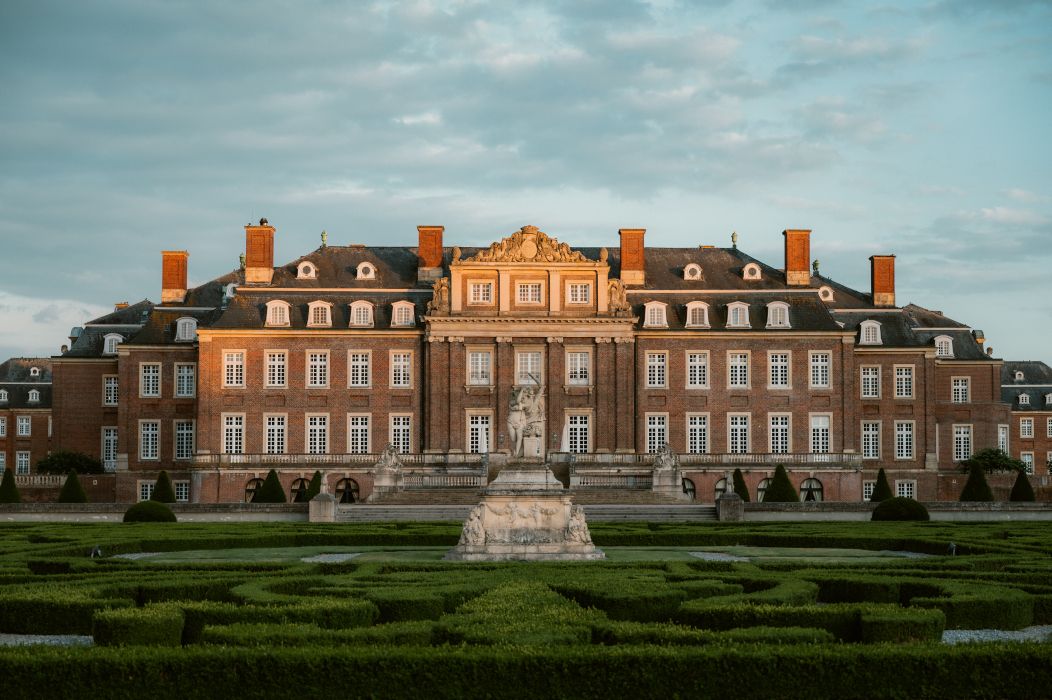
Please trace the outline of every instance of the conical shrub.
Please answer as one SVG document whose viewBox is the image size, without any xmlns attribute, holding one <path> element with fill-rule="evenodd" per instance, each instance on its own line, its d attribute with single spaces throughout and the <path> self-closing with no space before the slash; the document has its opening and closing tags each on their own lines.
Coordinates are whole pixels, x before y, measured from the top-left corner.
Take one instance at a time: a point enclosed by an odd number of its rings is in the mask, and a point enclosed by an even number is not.
<svg viewBox="0 0 1052 700">
<path fill-rule="evenodd" d="M 305 500 L 308 502 L 320 493 L 321 487 L 322 476 L 320 471 L 315 471 L 309 484 L 305 496 Z"/>
<path fill-rule="evenodd" d="M 275 470 L 271 469 L 263 483 L 255 493 L 252 500 L 253 503 L 287 503 L 287 497 L 285 493 Z"/>
<path fill-rule="evenodd" d="M 799 497 L 789 478 L 785 466 L 778 464 L 774 476 L 770 484 L 765 491 L 763 500 L 766 502 L 799 502 Z"/>
<path fill-rule="evenodd" d="M 69 473 L 65 482 L 61 489 L 58 499 L 58 503 L 88 503 L 87 495 L 83 488 L 75 471 L 71 470 Z"/>
<path fill-rule="evenodd" d="M 749 502 L 750 498 L 749 491 L 740 468 L 736 468 L 733 474 L 733 487 L 736 494 L 745 502 Z"/>
<path fill-rule="evenodd" d="M 173 503 L 176 501 L 173 484 L 166 470 L 162 470 L 159 475 L 154 487 L 150 500 L 163 503 Z"/>
<path fill-rule="evenodd" d="M 963 489 L 959 500 L 962 502 L 992 502 L 994 499 L 991 489 L 985 477 L 984 470 L 975 463 L 970 467 L 968 479 Z"/>
<path fill-rule="evenodd" d="M 885 472 L 884 468 L 880 468 L 878 473 L 873 492 L 870 498 L 870 502 L 881 502 L 889 499 L 893 497 L 892 491 Z"/>
<path fill-rule="evenodd" d="M 1036 500 L 1034 491 L 1027 475 L 1024 471 L 1019 471 L 1015 482 L 1011 491 L 1009 500 L 1013 502 L 1032 502 Z"/>
<path fill-rule="evenodd" d="M 0 482 L 0 503 L 20 503 L 21 499 L 12 470 L 9 468 L 4 471 L 3 479 Z"/>
</svg>

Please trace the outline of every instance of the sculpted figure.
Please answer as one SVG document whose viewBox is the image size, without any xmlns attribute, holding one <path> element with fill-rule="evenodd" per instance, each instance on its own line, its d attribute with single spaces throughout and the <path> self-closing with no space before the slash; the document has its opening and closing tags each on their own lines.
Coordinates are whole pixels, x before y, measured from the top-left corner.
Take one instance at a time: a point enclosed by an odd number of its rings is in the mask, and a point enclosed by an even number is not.
<svg viewBox="0 0 1052 700">
<path fill-rule="evenodd" d="M 591 540 L 585 519 L 583 508 L 579 505 L 573 505 L 570 511 L 570 515 L 567 527 L 566 540 L 582 544 L 590 544 Z"/>
<path fill-rule="evenodd" d="M 428 303 L 426 312 L 430 315 L 439 315 L 448 314 L 450 307 L 450 296 L 449 279 L 446 277 L 442 277 L 435 282 L 432 299 Z"/>
<path fill-rule="evenodd" d="M 462 545 L 483 545 L 485 542 L 485 531 L 482 519 L 483 515 L 482 506 L 478 505 L 473 508 L 465 522 L 459 544 Z"/>
<path fill-rule="evenodd" d="M 668 443 L 664 443 L 657 453 L 654 462 L 654 471 L 664 471 L 673 470 L 678 467 L 678 460 L 675 454 L 671 449 Z"/>
<path fill-rule="evenodd" d="M 454 246 L 452 250 L 452 262 L 456 263 L 460 261 L 462 252 L 459 246 Z"/>
<path fill-rule="evenodd" d="M 402 464 L 396 447 L 389 442 L 384 448 L 378 461 L 375 468 L 377 472 L 397 472 L 401 470 Z"/>
<path fill-rule="evenodd" d="M 618 315 L 625 315 L 631 308 L 627 300 L 627 296 L 625 288 L 621 280 L 616 278 L 609 280 L 608 286 L 608 307 L 611 313 Z"/>
</svg>

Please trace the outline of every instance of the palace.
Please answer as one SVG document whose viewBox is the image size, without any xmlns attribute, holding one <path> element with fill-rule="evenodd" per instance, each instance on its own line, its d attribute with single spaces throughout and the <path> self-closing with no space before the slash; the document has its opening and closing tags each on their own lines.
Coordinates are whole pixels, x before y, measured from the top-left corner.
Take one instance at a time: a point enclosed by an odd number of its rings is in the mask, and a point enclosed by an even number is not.
<svg viewBox="0 0 1052 700">
<path fill-rule="evenodd" d="M 1025 422 L 1012 411 L 1049 411 L 1052 385 L 1031 397 L 1042 406 L 1016 404 L 1011 384 L 1031 386 L 1036 362 L 1003 379 L 1004 363 L 985 350 L 983 333 L 916 304 L 896 305 L 894 255 L 871 256 L 871 289 L 857 292 L 822 275 L 811 257 L 811 231 L 785 230 L 783 264 L 774 268 L 732 247 L 646 248 L 644 229 L 623 229 L 611 248 L 574 247 L 528 225 L 485 248 L 445 246 L 442 226 L 419 226 L 417 246 L 325 245 L 289 263 L 274 265 L 274 229 L 265 219 L 246 227 L 242 267 L 195 288 L 188 288 L 188 252 L 163 250 L 160 303 L 118 304 L 114 311 L 74 329 L 62 354 L 47 360 L 11 360 L 0 380 L 0 455 L 10 454 L 26 477 L 42 450 L 74 450 L 96 456 L 110 473 L 93 480 L 94 499 L 128 502 L 147 497 L 160 469 L 169 470 L 180 501 L 243 502 L 274 467 L 290 492 L 300 495 L 316 469 L 323 473 L 327 490 L 346 502 L 395 496 L 398 490 L 464 488 L 476 493 L 510 457 L 544 458 L 574 489 L 657 489 L 656 456 L 674 463 L 678 482 L 663 495 L 712 503 L 730 471 L 740 466 L 755 500 L 778 464 L 785 464 L 804 499 L 854 502 L 867 498 L 878 468 L 884 467 L 896 493 L 924 500 L 956 500 L 963 483 L 957 465 L 979 448 L 1000 447 L 1016 456 L 1033 443 L 1010 439 Z M 398 484 L 376 470 L 397 451 Z M 14 443 L 29 428 L 37 453 Z"/>
</svg>

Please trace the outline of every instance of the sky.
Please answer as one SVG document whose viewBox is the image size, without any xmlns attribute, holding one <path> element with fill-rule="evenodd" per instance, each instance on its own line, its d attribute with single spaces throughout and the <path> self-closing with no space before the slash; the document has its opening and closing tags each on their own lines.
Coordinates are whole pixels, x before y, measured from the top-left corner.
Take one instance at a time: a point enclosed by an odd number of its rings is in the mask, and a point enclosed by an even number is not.
<svg viewBox="0 0 1052 700">
<path fill-rule="evenodd" d="M 191 286 L 235 269 L 244 246 L 244 224 L 265 217 L 276 227 L 276 263 L 287 262 L 316 248 L 325 229 L 330 244 L 416 245 L 417 224 L 444 224 L 446 245 L 486 245 L 530 223 L 572 246 L 618 245 L 618 228 L 645 227 L 647 246 L 727 245 L 736 230 L 741 250 L 781 268 L 782 229 L 809 228 L 823 275 L 867 291 L 870 254 L 896 254 L 898 303 L 916 302 L 983 331 L 996 357 L 1052 361 L 1052 129 L 1052 0 L 936 0 L 931 2 L 705 1 L 390 2 L 170 0 L 4 0 L 0 5 L 0 356 L 56 354 L 71 329 L 127 300 L 160 299 L 160 250 L 188 249 Z"/>
</svg>

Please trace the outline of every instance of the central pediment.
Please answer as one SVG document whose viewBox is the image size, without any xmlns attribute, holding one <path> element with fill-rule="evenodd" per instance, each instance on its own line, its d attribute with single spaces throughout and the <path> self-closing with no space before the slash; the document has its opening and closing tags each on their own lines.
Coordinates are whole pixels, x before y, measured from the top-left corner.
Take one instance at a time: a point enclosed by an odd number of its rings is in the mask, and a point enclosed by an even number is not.
<svg viewBox="0 0 1052 700">
<path fill-rule="evenodd" d="M 505 263 L 587 263 L 606 262 L 590 260 L 578 251 L 572 250 L 568 244 L 559 242 L 534 226 L 526 225 L 518 231 L 461 262 Z M 455 254 L 454 263 L 460 262 Z"/>
</svg>

